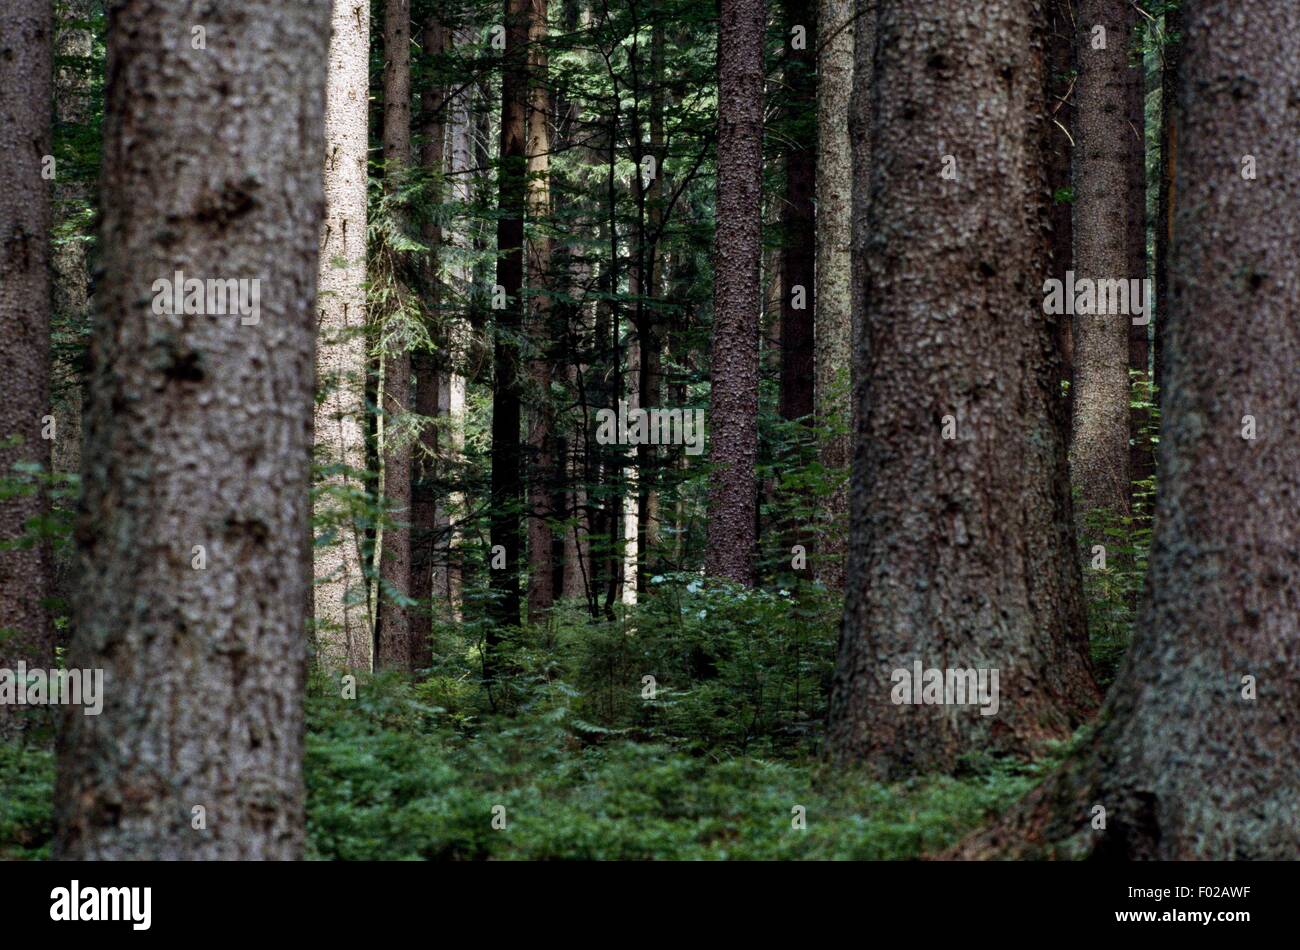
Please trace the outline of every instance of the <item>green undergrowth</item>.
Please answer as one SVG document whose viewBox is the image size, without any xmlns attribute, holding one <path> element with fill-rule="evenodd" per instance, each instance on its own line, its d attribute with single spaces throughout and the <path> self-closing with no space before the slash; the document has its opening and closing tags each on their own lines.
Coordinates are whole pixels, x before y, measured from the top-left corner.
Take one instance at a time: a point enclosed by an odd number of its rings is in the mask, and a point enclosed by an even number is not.
<svg viewBox="0 0 1300 950">
<path fill-rule="evenodd" d="M 1049 762 L 1026 765 L 973 760 L 958 777 L 933 776 L 888 786 L 830 768 L 816 760 L 698 754 L 669 744 L 592 733 L 575 725 L 571 690 L 555 689 L 507 721 L 486 720 L 469 731 L 446 727 L 443 713 L 419 700 L 417 691 L 388 679 L 360 682 L 356 700 L 317 695 L 311 698 L 307 758 L 310 857 L 337 859 L 909 859 L 941 850 L 1031 789 Z M 805 828 L 793 827 L 801 807 Z"/>
<path fill-rule="evenodd" d="M 308 858 L 325 860 L 624 859 L 910 859 L 938 853 L 1027 792 L 1060 759 L 1061 747 L 1030 764 L 971 756 L 953 776 L 925 776 L 889 785 L 827 765 L 822 740 L 839 605 L 817 587 L 762 592 L 704 585 L 697 577 L 654 577 L 644 604 L 595 621 L 580 605 L 561 605 L 548 618 L 508 637 L 492 690 L 482 685 L 482 621 L 434 625 L 434 665 L 413 675 L 360 675 L 354 683 L 317 670 L 308 681 L 305 762 Z M 47 858 L 52 827 L 53 758 L 46 742 L 0 744 L 0 858 Z"/>
</svg>

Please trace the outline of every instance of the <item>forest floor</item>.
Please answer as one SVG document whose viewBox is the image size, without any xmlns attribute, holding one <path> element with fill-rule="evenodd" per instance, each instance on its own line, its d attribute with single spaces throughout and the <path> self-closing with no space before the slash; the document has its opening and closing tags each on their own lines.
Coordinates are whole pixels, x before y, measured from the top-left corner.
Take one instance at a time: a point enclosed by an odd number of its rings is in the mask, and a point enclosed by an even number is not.
<svg viewBox="0 0 1300 950">
<path fill-rule="evenodd" d="M 745 755 L 717 757 L 621 738 L 586 741 L 578 738 L 563 707 L 482 724 L 471 734 L 438 725 L 438 716 L 406 690 L 390 684 L 355 701 L 318 697 L 311 699 L 306 754 L 308 857 L 318 859 L 907 859 L 942 850 L 1028 791 L 1050 762 L 1021 767 L 991 762 L 956 777 L 934 776 L 886 786 L 832 770 L 816 759 L 784 760 Z M 52 836 L 53 750 L 40 744 L 0 743 L 0 859 L 47 859 Z M 795 828 L 801 806 L 804 828 Z"/>
<path fill-rule="evenodd" d="M 1059 759 L 1064 747 L 1031 764 L 972 758 L 953 776 L 927 776 L 889 785 L 827 766 L 819 745 L 834 640 L 836 605 L 800 603 L 776 595 L 703 590 L 675 589 L 650 607 L 601 624 L 560 611 L 544 631 L 525 631 L 490 703 L 479 681 L 474 624 L 457 624 L 435 637 L 439 661 L 414 680 L 393 675 L 361 676 L 352 699 L 336 679 L 314 674 L 308 685 L 306 755 L 308 857 L 315 859 L 910 859 L 941 851 L 1025 794 Z M 0 859 L 48 858 L 52 832 L 53 750 L 39 730 L 24 744 L 0 744 Z M 657 670 L 655 699 L 646 700 L 645 669 Z"/>
</svg>

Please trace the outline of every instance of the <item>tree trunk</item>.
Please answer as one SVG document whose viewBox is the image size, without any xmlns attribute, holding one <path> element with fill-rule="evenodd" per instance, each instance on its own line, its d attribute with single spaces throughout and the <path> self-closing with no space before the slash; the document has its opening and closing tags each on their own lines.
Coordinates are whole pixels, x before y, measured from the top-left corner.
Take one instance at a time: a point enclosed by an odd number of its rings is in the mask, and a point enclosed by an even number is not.
<svg viewBox="0 0 1300 950">
<path fill-rule="evenodd" d="M 920 5 L 908 0 L 881 0 L 879 13 L 873 125 L 874 175 L 869 220 L 867 362 L 862 399 L 863 431 L 854 474 L 848 597 L 831 702 L 830 747 L 841 762 L 863 761 L 883 778 L 954 767 L 961 756 L 976 749 L 1019 755 L 1032 754 L 1045 739 L 1063 739 L 1095 709 L 1096 689 L 1089 666 L 1079 570 L 1070 530 L 1071 507 L 1059 426 L 1055 351 L 1042 312 L 1046 219 L 1043 167 L 1041 29 L 1032 0 L 984 0 L 963 5 Z M 917 661 L 925 668 L 1000 670 L 1000 710 L 992 717 L 975 708 L 896 704 L 895 670 L 912 671 Z"/>
<path fill-rule="evenodd" d="M 0 189 L 0 383 L 0 481 L 16 478 L 13 465 L 37 465 L 44 474 L 50 471 L 51 445 L 42 432 L 50 406 L 50 183 L 43 174 L 51 148 L 53 18 L 50 0 L 8 0 L 0 13 L 0 151 L 6 166 L 6 185 Z M 52 559 L 48 543 L 10 549 L 7 543 L 24 535 L 26 523 L 48 511 L 48 498 L 42 486 L 0 501 L 0 668 L 12 669 L 20 660 L 42 670 L 53 666 L 52 622 L 44 602 L 53 592 Z M 17 731 L 19 716 L 16 707 L 0 704 L 0 739 Z"/>
<path fill-rule="evenodd" d="M 851 461 L 850 368 L 852 364 L 852 265 L 851 260 L 853 163 L 848 104 L 853 89 L 855 17 L 854 0 L 820 0 L 819 24 L 821 33 L 817 83 L 817 138 L 816 179 L 815 406 L 818 423 L 833 428 L 821 445 L 821 464 L 829 470 L 847 472 Z M 847 539 L 848 489 L 847 480 L 824 499 L 822 532 L 816 562 L 817 575 L 830 590 L 843 590 Z"/>
<path fill-rule="evenodd" d="M 719 48 L 719 115 L 717 161 L 716 267 L 711 368 L 712 468 L 709 493 L 707 574 L 744 584 L 753 584 L 755 575 L 757 491 L 755 469 L 757 456 L 759 267 L 761 247 L 761 208 L 765 10 L 763 0 L 722 0 Z"/>
<path fill-rule="evenodd" d="M 458 223 L 444 239 L 456 252 L 451 264 L 450 277 L 457 301 L 471 301 L 476 298 L 473 266 L 470 262 L 474 243 L 470 231 L 480 223 L 469 218 L 467 210 L 475 199 L 474 186 L 476 169 L 487 164 L 478 162 L 475 153 L 475 124 L 485 117 L 485 110 L 476 104 L 476 83 L 452 92 L 448 119 L 447 192 L 457 207 Z M 472 304 L 464 304 L 441 321 L 450 364 L 443 378 L 439 414 L 445 418 L 446 438 L 440 439 L 440 448 L 448 464 L 461 461 L 464 444 L 465 393 L 467 376 L 482 377 L 479 367 L 486 364 L 483 335 L 472 319 Z M 466 505 L 464 492 L 452 491 L 438 513 L 439 544 L 435 572 L 435 594 L 444 598 L 448 618 L 457 621 L 461 618 L 463 567 L 460 551 L 460 527 L 458 517 Z M 479 36 L 472 24 L 462 24 L 452 36 L 458 56 L 470 56 Z"/>
<path fill-rule="evenodd" d="M 519 558 L 521 537 L 520 519 L 524 488 L 520 434 L 521 412 L 519 340 L 523 319 L 523 248 L 527 166 L 526 153 L 527 116 L 529 97 L 527 64 L 531 0 L 506 0 L 506 46 L 504 53 L 500 141 L 496 284 L 505 297 L 505 306 L 496 310 L 492 426 L 490 560 L 502 553 L 505 564 L 491 569 L 494 623 L 488 630 L 489 653 L 502 638 L 502 628 L 520 626 Z"/>
<path fill-rule="evenodd" d="M 206 52 L 191 49 L 191 3 L 114 4 L 110 9 L 102 191 L 103 278 L 98 286 L 78 540 L 81 580 L 68 668 L 104 670 L 103 713 L 90 718 L 72 706 L 65 719 L 56 792 L 57 856 L 67 859 L 298 859 L 303 851 L 303 694 L 311 585 L 309 511 L 315 287 L 323 206 L 324 96 L 330 25 L 327 6 L 262 2 L 229 2 L 206 13 Z M 176 272 L 191 280 L 244 280 L 248 312 L 201 315 L 166 313 Z M 211 134 L 238 126 L 239 136 Z"/>
<path fill-rule="evenodd" d="M 440 567 L 441 526 L 439 522 L 438 477 L 444 454 L 441 450 L 442 432 L 440 428 L 446 420 L 441 399 L 448 367 L 448 334 L 443 309 L 441 262 L 442 229 L 436 221 L 428 221 L 423 227 L 423 240 L 429 251 L 423 265 L 423 296 L 431 318 L 428 329 L 433 348 L 422 347 L 412 354 L 411 361 L 416 388 L 414 408 L 421 421 L 417 457 L 412 459 L 410 548 L 411 554 L 410 595 L 414 604 L 411 617 L 411 666 L 417 670 L 427 668 L 432 662 L 431 626 L 435 605 L 435 577 Z M 443 203 L 447 89 L 429 84 L 421 92 L 419 121 L 422 137 L 420 161 L 434 189 L 429 198 L 434 205 Z M 425 57 L 439 57 L 443 54 L 446 33 L 437 15 L 429 15 L 423 24 L 421 40 Z"/>
<path fill-rule="evenodd" d="M 1144 276 L 1132 273 L 1127 222 L 1131 213 L 1129 175 L 1137 154 L 1127 106 L 1128 64 L 1131 33 L 1136 15 L 1128 0 L 1080 0 L 1077 46 L 1078 65 L 1075 166 L 1076 194 L 1073 219 L 1076 279 L 1115 280 Z M 1074 316 L 1074 351 L 1073 420 L 1070 460 L 1072 480 L 1079 493 L 1078 511 L 1082 528 L 1089 513 L 1096 511 L 1120 516 L 1129 512 L 1129 340 L 1131 316 L 1121 313 L 1094 313 Z M 1081 529 L 1085 549 L 1105 540 L 1105 536 Z M 1102 42 L 1100 28 L 1104 28 L 1104 48 L 1093 48 Z"/>
<path fill-rule="evenodd" d="M 1171 860 L 1293 859 L 1300 849 L 1295 763 L 1300 759 L 1300 686 L 1295 591 L 1300 581 L 1300 528 L 1291 517 L 1277 517 L 1300 492 L 1300 408 L 1287 385 L 1300 358 L 1295 322 L 1300 292 L 1292 271 L 1300 252 L 1300 234 L 1276 225 L 1294 219 L 1300 188 L 1293 171 L 1300 162 L 1300 144 L 1292 135 L 1260 136 L 1261 128 L 1295 127 L 1300 73 L 1300 6 L 1278 0 L 1255 5 L 1250 17 L 1224 4 L 1189 3 L 1177 122 L 1182 137 L 1167 370 L 1170 376 L 1147 603 L 1135 639 L 1089 744 L 994 828 L 959 847 L 959 856 L 1044 856 Z M 1242 179 L 1242 157 L 1254 156 L 1260 180 Z M 1254 417 L 1255 439 L 1243 438 L 1243 416 Z"/>
<path fill-rule="evenodd" d="M 321 235 L 318 283 L 318 326 L 317 383 L 321 400 L 314 411 L 317 463 L 331 469 L 316 502 L 315 518 L 326 521 L 332 541 L 315 549 L 315 612 L 318 656 L 327 666 L 371 670 L 373 649 L 369 585 L 363 569 L 363 532 L 348 500 L 365 491 L 367 415 L 366 391 L 367 169 L 368 130 L 369 6 L 345 0 L 333 0 L 325 117 L 326 149 L 324 159 L 325 216 Z"/>
<path fill-rule="evenodd" d="M 383 529 L 380 562 L 381 589 L 378 604 L 376 668 L 411 670 L 415 652 L 410 611 L 404 602 L 411 594 L 411 498 L 412 444 L 403 424 L 411 408 L 411 355 L 406 333 L 388 330 L 392 342 L 384 352 L 383 401 L 382 477 L 389 518 Z M 386 0 L 384 28 L 384 103 L 383 140 L 386 186 L 396 189 L 411 167 L 410 0 Z M 404 255 L 398 258 L 397 283 L 405 281 Z"/>
<path fill-rule="evenodd" d="M 439 542 L 434 577 L 434 595 L 444 602 L 446 619 L 458 623 L 462 618 L 463 595 L 463 576 L 457 515 L 464 505 L 464 495 L 460 492 L 452 492 L 447 504 L 439 506 L 437 521 Z M 442 376 L 438 415 L 446 421 L 445 437 L 439 435 L 439 455 L 446 463 L 455 464 L 462 460 L 464 447 L 465 402 L 465 377 L 451 371 Z"/>
</svg>

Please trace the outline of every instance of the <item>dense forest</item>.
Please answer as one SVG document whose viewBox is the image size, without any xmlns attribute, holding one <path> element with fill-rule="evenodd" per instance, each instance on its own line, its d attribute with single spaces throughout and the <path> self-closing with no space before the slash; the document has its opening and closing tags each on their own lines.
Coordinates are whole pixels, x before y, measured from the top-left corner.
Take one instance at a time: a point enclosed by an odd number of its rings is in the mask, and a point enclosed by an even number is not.
<svg viewBox="0 0 1300 950">
<path fill-rule="evenodd" d="M 0 859 L 1293 859 L 1300 856 L 1300 322 L 1300 4 L 1277 0 L 0 0 Z"/>
</svg>

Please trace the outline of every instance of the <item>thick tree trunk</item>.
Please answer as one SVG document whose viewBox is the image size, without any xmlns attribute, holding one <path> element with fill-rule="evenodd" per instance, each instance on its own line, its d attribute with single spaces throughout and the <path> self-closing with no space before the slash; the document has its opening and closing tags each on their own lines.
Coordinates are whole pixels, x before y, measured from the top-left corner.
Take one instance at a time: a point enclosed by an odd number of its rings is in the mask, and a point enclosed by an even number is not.
<svg viewBox="0 0 1300 950">
<path fill-rule="evenodd" d="M 815 408 L 819 424 L 833 428 L 821 446 L 821 462 L 827 469 L 848 471 L 852 453 L 850 373 L 853 360 L 852 314 L 853 294 L 851 261 L 853 166 L 849 111 L 854 69 L 855 8 L 853 0 L 820 0 L 819 23 L 821 34 L 817 86 L 815 361 Z M 831 590 L 843 590 L 847 546 L 848 490 L 847 481 L 824 499 L 822 506 L 823 526 L 816 563 L 817 577 Z"/>
<path fill-rule="evenodd" d="M 1185 6 L 1186 38 L 1177 113 L 1181 139 L 1168 362 L 1169 384 L 1147 605 L 1130 651 L 1089 745 L 997 825 L 956 850 L 962 856 L 1089 856 L 1116 859 L 1293 859 L 1300 850 L 1300 812 L 1296 795 L 1300 646 L 1295 625 L 1300 568 L 1300 530 L 1292 517 L 1278 517 L 1300 493 L 1300 408 L 1287 384 L 1300 360 L 1295 314 L 1300 304 L 1293 263 L 1300 257 L 1300 235 L 1291 223 L 1300 197 L 1300 144 L 1294 135 L 1260 136 L 1261 128 L 1295 128 L 1299 119 L 1294 91 L 1300 83 L 1300 6 L 1280 0 L 1255 4 L 1250 17 L 1225 4 L 1190 3 Z M 1249 153 L 1257 162 L 1258 180 L 1242 179 L 1242 158 Z M 1256 420 L 1255 439 L 1243 438 L 1243 416 Z"/>
<path fill-rule="evenodd" d="M 761 247 L 761 205 L 765 10 L 763 0 L 721 0 L 721 30 L 719 44 L 719 109 L 715 301 L 711 362 L 712 469 L 709 494 L 707 574 L 750 585 L 755 577 L 757 491 L 755 469 L 757 456 L 759 267 Z"/>
<path fill-rule="evenodd" d="M 1063 739 L 1094 710 L 1097 696 L 1087 657 L 1080 574 L 1070 531 L 1071 508 L 1058 419 L 1057 366 L 1049 328 L 1042 317 L 1046 211 L 1043 169 L 1041 27 L 1033 0 L 985 0 L 962 5 L 920 5 L 908 0 L 882 0 L 879 13 L 873 125 L 874 173 L 870 214 L 870 273 L 862 438 L 854 474 L 848 596 L 832 697 L 829 740 L 838 761 L 862 761 L 883 777 L 953 768 L 963 754 L 977 750 L 1029 755 L 1046 739 Z M 1000 707 L 993 716 L 972 707 L 897 704 L 896 670 L 912 671 L 918 662 L 925 668 L 999 670 Z M 943 177 L 947 153 L 955 160 L 956 180 Z"/>
<path fill-rule="evenodd" d="M 0 13 L 0 153 L 5 179 L 0 188 L 0 363 L 0 480 L 15 478 L 15 464 L 38 465 L 43 473 L 50 470 L 52 443 L 41 435 L 50 411 L 50 263 L 51 183 L 43 174 L 51 148 L 53 18 L 50 0 L 8 0 Z M 52 558 L 48 544 L 11 548 L 8 543 L 24 535 L 26 523 L 46 511 L 49 503 L 42 487 L 0 501 L 0 668 L 12 669 L 19 660 L 39 669 L 53 666 L 52 624 L 44 601 L 53 593 Z M 18 729 L 16 707 L 0 704 L 0 738 Z"/>
<path fill-rule="evenodd" d="M 402 424 L 411 409 L 411 355 L 406 333 L 390 333 L 394 340 L 384 353 L 382 468 L 383 492 L 390 517 L 382 532 L 376 652 L 376 668 L 410 670 L 413 659 L 412 622 L 409 608 L 401 601 L 411 594 L 411 501 L 412 443 Z M 384 47 L 385 60 L 383 142 L 386 183 L 396 189 L 411 167 L 410 0 L 385 0 Z M 405 281 L 405 260 L 399 258 L 397 281 Z"/>
<path fill-rule="evenodd" d="M 506 47 L 504 53 L 499 168 L 496 283 L 505 296 L 505 306 L 494 311 L 496 322 L 493 387 L 490 551 L 494 622 L 488 633 L 489 652 L 502 639 L 502 627 L 519 626 L 521 601 L 519 578 L 521 538 L 520 521 L 524 487 L 520 433 L 521 415 L 519 336 L 523 322 L 523 254 L 527 164 L 526 151 L 528 96 L 527 63 L 531 0 L 505 0 Z M 498 553 L 504 556 L 502 567 L 495 559 Z"/>
<path fill-rule="evenodd" d="M 326 148 L 324 156 L 325 216 L 321 236 L 318 293 L 317 383 L 321 400 L 314 411 L 317 463 L 332 470 L 317 501 L 316 518 L 326 520 L 332 541 L 315 549 L 317 653 L 326 666 L 369 670 L 372 666 L 373 641 L 369 586 L 363 570 L 363 534 L 347 498 L 365 490 L 367 413 L 366 398 L 367 161 L 368 137 L 369 6 L 345 0 L 334 0 L 328 67 L 325 121 Z"/>
<path fill-rule="evenodd" d="M 104 670 L 104 705 L 98 717 L 69 708 L 59 756 L 56 855 L 71 859 L 297 859 L 303 849 L 303 696 L 311 573 L 309 507 L 315 288 L 323 196 L 324 95 L 330 24 L 327 5 L 251 1 L 226 3 L 206 13 L 206 50 L 190 49 L 191 3 L 114 4 L 110 9 L 103 179 L 103 276 L 98 289 L 78 540 L 82 577 L 67 667 Z M 260 305 L 253 310 L 251 282 L 241 295 L 250 312 L 173 314 L 165 304 L 177 271 L 190 280 L 259 280 Z M 211 134 L 238 125 L 239 136 Z"/>
<path fill-rule="evenodd" d="M 1131 273 L 1128 220 L 1131 214 L 1129 176 L 1132 163 L 1138 161 L 1127 103 L 1130 39 L 1136 15 L 1128 0 L 1080 0 L 1077 39 L 1078 76 L 1076 122 L 1074 230 L 1076 279 L 1115 281 L 1144 275 Z M 1072 482 L 1079 493 L 1078 514 L 1082 523 L 1094 510 L 1119 516 L 1128 512 L 1130 490 L 1129 467 L 1130 397 L 1128 352 L 1131 316 L 1121 313 L 1093 313 L 1074 316 L 1074 351 L 1073 420 L 1070 460 Z M 1085 550 L 1106 538 L 1090 531 L 1083 536 Z"/>
</svg>

